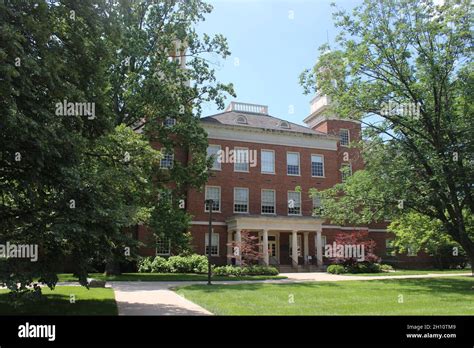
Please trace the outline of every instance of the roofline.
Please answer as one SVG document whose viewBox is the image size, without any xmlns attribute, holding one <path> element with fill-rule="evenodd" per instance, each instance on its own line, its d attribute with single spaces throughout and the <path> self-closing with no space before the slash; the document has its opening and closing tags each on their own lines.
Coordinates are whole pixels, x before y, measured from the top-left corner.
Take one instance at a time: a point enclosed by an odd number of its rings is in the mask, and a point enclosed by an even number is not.
<svg viewBox="0 0 474 348">
<path fill-rule="evenodd" d="M 264 116 L 273 118 L 277 120 L 287 122 L 291 125 L 295 125 L 296 126 L 305 128 L 310 131 L 315 133 L 307 133 L 296 130 L 288 131 L 290 130 L 281 129 L 281 131 L 289 133 L 312 134 L 316 135 L 327 136 L 324 132 L 317 131 L 309 127 L 304 125 L 300 125 L 293 122 L 282 119 L 268 114 L 261 114 L 251 113 L 236 111 L 224 111 L 224 112 L 203 117 L 200 118 L 200 121 L 229 113 L 237 113 L 250 114 L 260 116 Z M 235 126 L 246 129 L 250 128 L 257 129 L 261 129 L 275 131 L 280 131 L 275 129 L 258 127 L 246 126 L 240 126 L 236 124 Z M 232 126 L 234 125 L 222 124 L 218 124 L 221 126 Z"/>
<path fill-rule="evenodd" d="M 206 126 L 210 126 L 212 128 L 219 128 L 236 129 L 255 132 L 258 132 L 265 133 L 263 132 L 281 133 L 294 136 L 296 137 L 301 136 L 305 136 L 317 138 L 323 138 L 325 139 L 339 141 L 339 137 L 321 132 L 313 133 L 309 133 L 293 131 L 289 131 L 284 129 L 277 129 L 257 127 L 252 127 L 237 125 L 222 124 L 218 124 L 206 123 Z"/>
</svg>

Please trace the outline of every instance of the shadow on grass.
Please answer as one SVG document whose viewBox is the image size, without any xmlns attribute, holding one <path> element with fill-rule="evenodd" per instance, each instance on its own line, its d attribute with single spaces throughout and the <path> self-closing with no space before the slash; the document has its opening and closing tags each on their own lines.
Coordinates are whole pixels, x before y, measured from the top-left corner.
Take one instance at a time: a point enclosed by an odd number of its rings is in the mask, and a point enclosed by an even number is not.
<svg viewBox="0 0 474 348">
<path fill-rule="evenodd" d="M 0 293 L 0 315 L 118 315 L 116 302 L 113 297 L 101 299 L 85 298 L 77 298 L 75 302 L 71 302 L 69 296 L 62 294 L 45 294 L 39 299 L 35 300 L 21 301 L 14 305 L 9 293 Z"/>
<path fill-rule="evenodd" d="M 202 291 L 206 293 L 214 293 L 222 290 L 227 292 L 252 291 L 257 291 L 265 287 L 273 286 L 282 287 L 288 287 L 294 290 L 301 289 L 314 289 L 314 291 L 325 288 L 344 289 L 351 288 L 355 289 L 358 288 L 362 291 L 367 288 L 371 289 L 384 288 L 384 290 L 397 289 L 406 292 L 447 294 L 456 294 L 465 295 L 470 294 L 474 295 L 474 277 L 468 276 L 462 277 L 437 278 L 395 279 L 373 280 L 356 280 L 332 282 L 309 282 L 287 283 L 263 283 L 241 284 L 217 284 L 209 286 L 207 285 L 191 285 L 179 287 L 177 289 L 195 290 Z"/>
</svg>

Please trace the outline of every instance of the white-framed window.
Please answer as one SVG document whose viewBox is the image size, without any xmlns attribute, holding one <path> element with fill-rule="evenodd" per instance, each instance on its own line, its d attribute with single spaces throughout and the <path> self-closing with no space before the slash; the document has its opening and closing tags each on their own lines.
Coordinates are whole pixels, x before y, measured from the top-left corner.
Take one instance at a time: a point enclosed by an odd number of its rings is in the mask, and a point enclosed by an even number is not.
<svg viewBox="0 0 474 348">
<path fill-rule="evenodd" d="M 248 213 L 249 199 L 249 189 L 247 188 L 240 188 L 236 187 L 235 189 L 234 187 L 234 213 Z"/>
<path fill-rule="evenodd" d="M 168 169 L 172 168 L 174 160 L 174 154 L 171 152 L 164 149 L 162 149 L 162 157 L 160 161 L 160 168 L 163 169 Z"/>
<path fill-rule="evenodd" d="M 213 164 L 211 169 L 214 170 L 221 170 L 221 164 L 219 160 L 219 151 L 221 150 L 221 146 L 219 145 L 209 145 L 207 149 L 207 154 L 208 158 L 213 157 L 214 159 Z"/>
<path fill-rule="evenodd" d="M 211 236 L 211 256 L 219 256 L 219 234 L 213 232 Z M 205 234 L 205 254 L 208 255 L 209 251 L 209 234 L 207 231 Z"/>
<path fill-rule="evenodd" d="M 294 175 L 299 176 L 300 174 L 300 160 L 299 153 L 295 152 L 287 152 L 287 175 Z"/>
<path fill-rule="evenodd" d="M 348 129 L 340 129 L 339 131 L 340 141 L 340 145 L 345 146 L 349 146 L 350 140 L 350 133 Z"/>
<path fill-rule="evenodd" d="M 275 173 L 275 152 L 272 150 L 261 150 L 261 171 L 262 173 L 273 174 Z"/>
<path fill-rule="evenodd" d="M 302 255 L 301 249 L 302 241 L 301 235 L 297 235 L 297 253 L 298 257 L 301 257 Z M 293 239 L 291 234 L 290 233 L 289 240 L 289 254 L 291 258 L 292 252 L 292 245 Z"/>
<path fill-rule="evenodd" d="M 170 249 L 171 241 L 167 238 L 157 238 L 156 241 L 156 255 L 165 256 L 171 255 L 170 254 Z"/>
<path fill-rule="evenodd" d="M 324 177 L 324 157 L 321 155 L 311 155 L 311 173 L 312 177 Z"/>
<path fill-rule="evenodd" d="M 327 243 L 327 239 L 325 235 L 321 235 L 321 242 L 323 249 Z"/>
<path fill-rule="evenodd" d="M 206 186 L 205 191 L 205 198 L 206 200 L 211 199 L 213 200 L 212 209 L 213 212 L 220 212 L 221 191 L 221 188 L 218 186 Z M 205 212 L 209 212 L 208 204 L 205 204 Z"/>
<path fill-rule="evenodd" d="M 237 172 L 249 172 L 249 150 L 248 148 L 240 147 L 235 147 L 234 150 L 234 171 Z"/>
<path fill-rule="evenodd" d="M 261 194 L 261 213 L 264 214 L 274 214 L 276 213 L 275 204 L 275 190 L 267 189 L 262 189 Z"/>
<path fill-rule="evenodd" d="M 312 196 L 312 205 L 313 211 L 312 215 L 315 216 L 321 216 L 322 214 L 322 208 L 321 195 L 318 193 L 316 193 L 316 194 Z"/>
<path fill-rule="evenodd" d="M 171 117 L 167 117 L 164 121 L 163 124 L 166 128 L 170 128 L 176 125 L 176 119 Z"/>
<path fill-rule="evenodd" d="M 348 177 L 352 175 L 352 168 L 351 164 L 344 163 L 346 164 L 342 164 L 341 169 L 342 182 L 346 182 L 345 181 Z"/>
<path fill-rule="evenodd" d="M 288 191 L 288 215 L 301 215 L 301 193 L 296 191 Z"/>
</svg>

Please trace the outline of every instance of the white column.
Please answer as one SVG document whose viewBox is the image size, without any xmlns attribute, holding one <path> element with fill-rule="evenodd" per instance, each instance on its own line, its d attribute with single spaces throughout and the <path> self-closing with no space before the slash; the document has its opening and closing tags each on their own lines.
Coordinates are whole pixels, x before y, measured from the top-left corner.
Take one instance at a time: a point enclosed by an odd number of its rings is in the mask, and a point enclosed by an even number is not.
<svg viewBox="0 0 474 348">
<path fill-rule="evenodd" d="M 309 232 L 304 232 L 304 261 L 305 265 L 308 264 L 309 248 Z"/>
<path fill-rule="evenodd" d="M 298 265 L 298 261 L 297 242 L 297 231 L 292 230 L 292 253 L 291 258 L 292 256 L 292 266 L 294 267 Z"/>
<path fill-rule="evenodd" d="M 232 231 L 228 231 L 227 238 L 227 263 L 229 266 L 232 262 L 232 252 L 233 254 L 232 245 L 233 233 Z"/>
<path fill-rule="evenodd" d="M 235 242 L 237 243 L 235 243 L 238 248 L 238 254 L 236 257 L 236 265 L 241 265 L 241 252 L 240 248 L 241 242 L 241 231 L 239 228 L 237 231 L 236 229 Z"/>
<path fill-rule="evenodd" d="M 263 230 L 263 242 L 262 240 L 263 248 L 263 259 L 264 265 L 268 266 L 269 265 L 269 261 L 268 242 L 268 230 L 264 229 L 266 230 Z"/>
<path fill-rule="evenodd" d="M 317 264 L 318 268 L 321 268 L 323 265 L 322 243 L 321 236 L 321 228 L 319 228 L 316 232 L 316 248 Z"/>
</svg>

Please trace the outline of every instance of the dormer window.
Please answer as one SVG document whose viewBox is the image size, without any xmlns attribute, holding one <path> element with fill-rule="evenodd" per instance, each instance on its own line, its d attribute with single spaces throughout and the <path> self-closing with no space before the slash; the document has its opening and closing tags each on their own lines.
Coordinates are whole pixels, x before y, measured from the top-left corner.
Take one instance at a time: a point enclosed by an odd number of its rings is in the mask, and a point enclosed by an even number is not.
<svg viewBox="0 0 474 348">
<path fill-rule="evenodd" d="M 236 122 L 236 123 L 241 124 L 246 124 L 248 123 L 246 117 L 241 115 L 242 116 L 237 117 Z"/>
<path fill-rule="evenodd" d="M 290 129 L 290 125 L 289 122 L 285 121 L 281 121 L 279 125 L 280 128 L 289 129 Z"/>
</svg>

